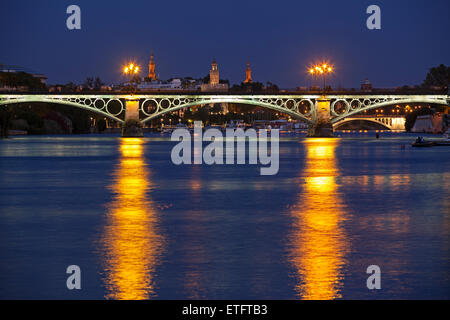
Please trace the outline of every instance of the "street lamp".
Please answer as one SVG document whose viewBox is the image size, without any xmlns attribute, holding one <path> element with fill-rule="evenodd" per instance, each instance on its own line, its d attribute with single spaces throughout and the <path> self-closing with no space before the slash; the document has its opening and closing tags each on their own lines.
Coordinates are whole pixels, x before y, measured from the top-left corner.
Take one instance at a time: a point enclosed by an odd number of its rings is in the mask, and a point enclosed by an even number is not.
<svg viewBox="0 0 450 320">
<path fill-rule="evenodd" d="M 132 79 L 138 74 L 140 67 L 134 64 L 135 63 L 131 63 L 129 64 L 123 68 L 123 73 L 128 76 L 129 76 L 129 81 L 131 88 L 135 89 L 132 85 Z"/>
<path fill-rule="evenodd" d="M 314 76 L 314 75 L 318 75 L 323 77 L 323 89 L 325 92 L 326 76 L 326 75 L 332 73 L 333 71 L 333 66 L 326 63 L 323 63 L 319 65 L 315 65 L 310 68 L 309 69 L 309 73 Z"/>
</svg>

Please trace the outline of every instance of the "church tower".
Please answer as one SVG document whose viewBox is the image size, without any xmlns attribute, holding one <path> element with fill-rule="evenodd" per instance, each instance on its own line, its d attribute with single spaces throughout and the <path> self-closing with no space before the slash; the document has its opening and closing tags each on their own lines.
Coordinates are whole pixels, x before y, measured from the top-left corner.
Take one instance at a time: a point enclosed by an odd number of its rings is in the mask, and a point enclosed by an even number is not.
<svg viewBox="0 0 450 320">
<path fill-rule="evenodd" d="M 252 83 L 251 70 L 249 62 L 247 62 L 247 65 L 245 73 L 245 78 L 244 83 Z"/>
<path fill-rule="evenodd" d="M 149 71 L 148 78 L 151 80 L 156 80 L 155 69 L 155 67 L 154 56 L 152 52 L 151 57 L 149 64 Z"/>
<path fill-rule="evenodd" d="M 219 84 L 219 72 L 217 63 L 215 59 L 214 59 L 212 63 L 212 64 L 210 72 L 210 84 L 211 86 L 215 86 Z"/>
<path fill-rule="evenodd" d="M 220 83 L 220 81 L 218 65 L 215 59 L 212 62 L 209 77 L 209 83 L 205 83 L 201 84 L 201 91 L 206 92 L 217 92 L 228 91 L 228 83 Z"/>
</svg>

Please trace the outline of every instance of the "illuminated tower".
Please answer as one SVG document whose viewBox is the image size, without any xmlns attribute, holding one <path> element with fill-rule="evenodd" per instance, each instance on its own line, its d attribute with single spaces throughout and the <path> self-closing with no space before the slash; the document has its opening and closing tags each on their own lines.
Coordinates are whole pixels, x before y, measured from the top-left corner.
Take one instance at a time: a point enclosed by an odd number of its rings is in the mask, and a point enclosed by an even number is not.
<svg viewBox="0 0 450 320">
<path fill-rule="evenodd" d="M 219 72 L 216 60 L 214 59 L 212 63 L 211 69 L 210 72 L 210 84 L 211 86 L 215 86 L 219 84 Z"/>
<path fill-rule="evenodd" d="M 244 83 L 252 83 L 251 70 L 249 62 L 247 62 L 247 65 L 245 73 L 245 78 Z"/>
<path fill-rule="evenodd" d="M 154 55 L 152 54 L 151 53 L 151 58 L 149 64 L 149 71 L 148 78 L 151 80 L 156 80 L 155 69 Z"/>
</svg>

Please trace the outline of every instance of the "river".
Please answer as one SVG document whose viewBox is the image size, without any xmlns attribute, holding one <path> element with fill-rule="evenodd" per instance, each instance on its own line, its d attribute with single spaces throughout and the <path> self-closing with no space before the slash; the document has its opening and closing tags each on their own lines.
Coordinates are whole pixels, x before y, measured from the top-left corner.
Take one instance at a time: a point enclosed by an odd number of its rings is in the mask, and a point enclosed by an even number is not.
<svg viewBox="0 0 450 320">
<path fill-rule="evenodd" d="M 169 154 L 174 145 L 169 136 L 150 134 L 143 138 L 122 139 L 114 135 L 32 136 L 15 137 L 0 141 L 0 299 L 326 299 L 450 299 L 450 149 L 445 147 L 412 148 L 413 135 L 384 133 L 376 140 L 373 133 L 353 133 L 330 139 L 282 136 L 280 144 L 280 164 L 278 175 L 260 176 L 260 165 L 173 165 Z M 67 290 L 66 267 L 77 264 L 81 270 L 81 290 Z M 375 264 L 381 269 L 381 290 L 368 290 L 366 268 Z"/>
</svg>

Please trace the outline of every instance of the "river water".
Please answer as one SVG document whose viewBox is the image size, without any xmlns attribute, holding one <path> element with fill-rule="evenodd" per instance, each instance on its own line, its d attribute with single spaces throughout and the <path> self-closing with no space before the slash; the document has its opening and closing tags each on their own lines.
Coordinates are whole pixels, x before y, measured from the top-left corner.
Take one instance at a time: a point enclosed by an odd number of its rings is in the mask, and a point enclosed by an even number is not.
<svg viewBox="0 0 450 320">
<path fill-rule="evenodd" d="M 174 144 L 169 137 L 155 134 L 143 138 L 123 139 L 114 135 L 42 136 L 16 137 L 0 141 L 0 299 L 47 299 L 371 299 L 450 298 L 450 149 L 445 147 L 412 148 L 413 135 L 384 133 L 377 141 L 373 133 L 363 134 L 347 134 L 335 139 L 310 139 L 300 136 L 282 136 L 280 144 L 280 169 L 276 176 L 260 176 L 260 165 L 173 165 L 169 157 Z M 81 270 L 81 290 L 67 290 L 66 267 L 77 264 Z M 381 269 L 381 290 L 368 290 L 366 268 L 375 264 Z"/>
</svg>

